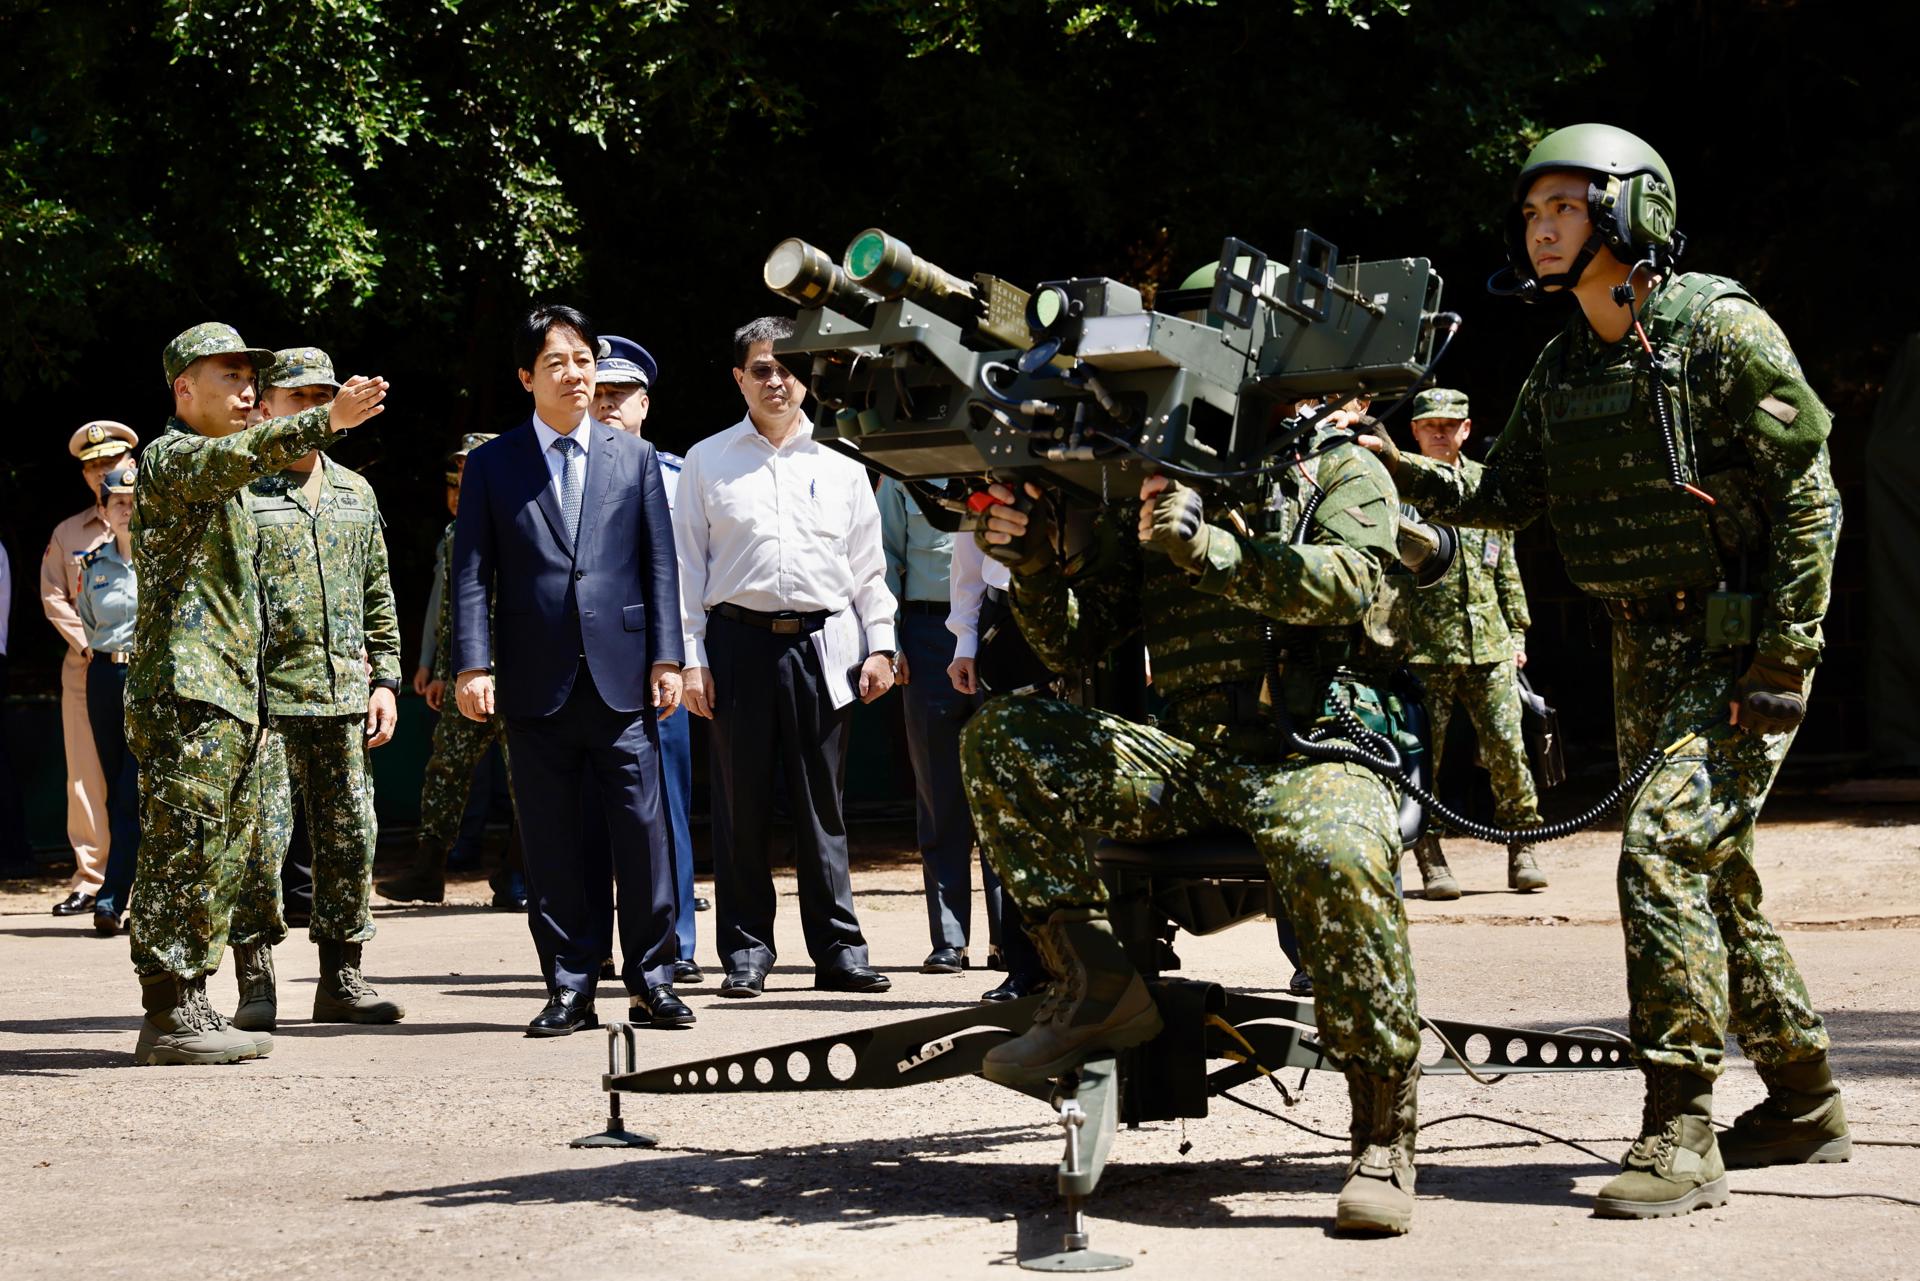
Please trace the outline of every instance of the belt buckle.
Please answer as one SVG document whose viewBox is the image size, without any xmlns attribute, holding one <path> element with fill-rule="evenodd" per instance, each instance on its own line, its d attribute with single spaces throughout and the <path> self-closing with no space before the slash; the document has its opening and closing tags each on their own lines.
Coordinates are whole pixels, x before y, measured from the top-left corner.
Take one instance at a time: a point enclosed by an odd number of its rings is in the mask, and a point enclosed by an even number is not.
<svg viewBox="0 0 1920 1281">
<path fill-rule="evenodd" d="M 776 618 L 770 621 L 770 630 L 775 634 L 787 635 L 798 634 L 802 628 L 802 620 L 797 618 Z"/>
</svg>

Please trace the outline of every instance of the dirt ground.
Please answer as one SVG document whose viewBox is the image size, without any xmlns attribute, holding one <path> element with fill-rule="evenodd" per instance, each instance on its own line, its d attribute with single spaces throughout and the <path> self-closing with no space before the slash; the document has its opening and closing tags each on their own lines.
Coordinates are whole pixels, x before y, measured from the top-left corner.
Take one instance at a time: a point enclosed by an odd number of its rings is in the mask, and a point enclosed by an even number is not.
<svg viewBox="0 0 1920 1281">
<path fill-rule="evenodd" d="M 47 915 L 52 881 L 0 889 L 0 1277 L 597 1277 L 774 1275 L 796 1278 L 1012 1276 L 1015 1253 L 1044 1253 L 1058 1232 L 1051 1176 L 1061 1148 L 1048 1108 L 975 1079 L 895 1091 L 628 1098 L 628 1124 L 662 1136 L 654 1151 L 570 1151 L 565 1140 L 600 1127 L 606 1042 L 599 1032 L 548 1042 L 520 1035 L 542 998 L 523 918 L 486 910 L 477 881 L 438 911 L 381 910 L 369 976 L 410 1008 L 403 1025 L 373 1031 L 307 1023 L 316 956 L 303 937 L 280 950 L 283 1020 L 271 1058 L 233 1067 L 131 1069 L 138 1003 L 124 943 Z M 1587 1204 L 1635 1127 L 1640 1080 L 1630 1072 L 1515 1077 L 1491 1088 L 1454 1076 L 1424 1083 L 1418 1215 L 1412 1235 L 1393 1241 L 1346 1241 L 1327 1232 L 1345 1146 L 1217 1100 L 1211 1117 L 1121 1133 L 1092 1211 L 1093 1247 L 1132 1258 L 1134 1276 L 1258 1275 L 1475 1277 L 1571 1270 L 1598 1276 L 1793 1278 L 1909 1275 L 1920 1216 L 1920 812 L 1804 810 L 1763 827 L 1758 850 L 1770 903 L 1830 1024 L 1859 1148 L 1850 1165 L 1735 1172 L 1726 1208 L 1643 1225 L 1594 1220 Z M 1469 896 L 1452 905 L 1409 902 L 1423 1011 L 1434 1016 L 1532 1027 L 1623 1026 L 1623 964 L 1611 882 L 1615 837 L 1599 832 L 1553 847 L 1550 890 L 1524 898 L 1503 892 L 1501 852 L 1466 841 L 1448 847 Z M 952 978 L 916 972 L 927 946 L 918 868 L 896 862 L 856 873 L 862 918 L 892 993 L 856 998 L 812 992 L 789 879 L 781 915 L 783 960 L 760 1001 L 720 1001 L 713 982 L 684 992 L 701 1022 L 686 1031 L 641 1033 L 643 1063 L 673 1063 L 958 1006 L 992 983 L 983 970 Z M 1270 991 L 1286 980 L 1269 928 L 1254 924 L 1180 945 L 1188 976 Z M 1237 1092 L 1312 1129 L 1341 1130 L 1347 1106 L 1339 1078 L 1315 1072 L 1292 1109 L 1265 1087 Z M 1750 1065 L 1736 1056 L 1718 1093 L 1724 1121 L 1761 1095 Z M 1442 1120 L 1459 1112 L 1512 1119 L 1594 1146 L 1608 1161 L 1480 1119 Z M 230 964 L 211 984 L 223 1008 L 235 1000 Z"/>
</svg>

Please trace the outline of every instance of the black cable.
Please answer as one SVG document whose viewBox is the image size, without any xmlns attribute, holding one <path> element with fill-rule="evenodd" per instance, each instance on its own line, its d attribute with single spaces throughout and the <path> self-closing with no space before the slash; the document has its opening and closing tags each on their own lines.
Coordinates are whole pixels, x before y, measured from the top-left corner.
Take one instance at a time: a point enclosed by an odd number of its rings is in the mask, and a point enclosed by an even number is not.
<svg viewBox="0 0 1920 1281">
<path fill-rule="evenodd" d="M 1411 402 L 1419 392 L 1432 382 L 1438 367 L 1448 352 L 1463 323 L 1462 317 L 1457 313 L 1448 311 L 1435 314 L 1435 321 L 1450 321 L 1438 347 L 1426 368 L 1395 402 L 1373 417 L 1384 424 L 1385 420 Z"/>
<path fill-rule="evenodd" d="M 1611 1166 L 1617 1164 L 1618 1158 L 1598 1151 L 1579 1141 L 1555 1134 L 1548 1130 L 1488 1114 L 1460 1112 L 1419 1123 L 1420 1132 L 1425 1133 L 1450 1122 L 1461 1120 L 1478 1120 L 1531 1134 L 1554 1144 L 1564 1145 Z M 1920 1200 L 1879 1191 L 1819 1192 L 1740 1187 L 1732 1190 L 1743 1196 L 1766 1196 L 1796 1199 L 1875 1199 L 1920 1208 Z M 1319 1130 L 1223 1090 L 1216 1096 L 1269 1117 L 1310 1135 L 1335 1142 L 1351 1143 L 1351 1136 Z M 1879 1146 L 1914 1146 L 1910 1144 L 1880 1141 Z M 1625 1144 L 1629 1140 L 1615 1140 Z"/>
<path fill-rule="evenodd" d="M 1404 759 L 1392 741 L 1366 728 L 1344 702 L 1335 708 L 1335 725 L 1352 743 L 1326 741 L 1329 730 L 1317 729 L 1305 737 L 1288 724 L 1288 739 L 1296 751 L 1311 758 L 1356 764 L 1380 774 L 1417 800 L 1425 810 L 1454 831 L 1496 844 L 1561 840 L 1593 825 L 1639 788 L 1666 754 L 1666 749 L 1654 747 L 1633 771 L 1590 808 L 1573 817 L 1527 829 L 1502 829 L 1483 824 L 1451 811 L 1436 796 L 1407 776 Z M 1386 751 L 1384 756 L 1363 749 L 1361 743 L 1370 743 Z"/>
</svg>

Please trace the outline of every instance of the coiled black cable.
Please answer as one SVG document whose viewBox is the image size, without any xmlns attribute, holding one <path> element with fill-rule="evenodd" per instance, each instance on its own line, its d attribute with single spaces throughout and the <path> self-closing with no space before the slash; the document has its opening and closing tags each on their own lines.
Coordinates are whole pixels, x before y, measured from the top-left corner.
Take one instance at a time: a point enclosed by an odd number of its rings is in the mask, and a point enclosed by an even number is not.
<svg viewBox="0 0 1920 1281">
<path fill-rule="evenodd" d="M 1407 776 L 1403 757 L 1391 740 L 1367 728 L 1343 701 L 1334 710 L 1335 726 L 1351 743 L 1326 742 L 1330 730 L 1319 728 L 1304 737 L 1288 723 L 1288 739 L 1296 751 L 1311 758 L 1356 764 L 1380 774 L 1419 802 L 1426 811 L 1454 831 L 1496 844 L 1544 842 L 1563 839 L 1592 826 L 1639 788 L 1669 750 L 1654 747 L 1633 771 L 1591 807 L 1576 816 L 1526 829 L 1498 829 L 1450 811 L 1436 796 Z M 1385 750 L 1383 756 L 1357 745 L 1364 742 Z"/>
</svg>

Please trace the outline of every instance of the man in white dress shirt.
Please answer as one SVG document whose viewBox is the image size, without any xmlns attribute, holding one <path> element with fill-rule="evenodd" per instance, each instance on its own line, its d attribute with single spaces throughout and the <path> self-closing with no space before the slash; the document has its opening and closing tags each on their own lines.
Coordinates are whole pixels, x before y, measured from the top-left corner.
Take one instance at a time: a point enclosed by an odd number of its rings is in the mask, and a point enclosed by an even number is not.
<svg viewBox="0 0 1920 1281">
<path fill-rule="evenodd" d="M 849 610 L 866 654 L 848 653 L 847 690 L 869 703 L 892 688 L 896 601 L 886 585 L 878 508 L 864 467 L 814 442 L 801 383 L 772 353 L 773 343 L 792 334 L 791 321 L 767 316 L 735 332 L 733 375 L 748 408 L 743 421 L 695 445 L 686 458 L 673 517 L 684 605 L 687 708 L 711 721 L 716 939 L 725 974 L 722 996 L 758 997 L 775 959 L 775 892 L 767 860 L 776 762 L 783 770 L 792 827 L 802 923 L 819 990 L 882 993 L 891 982 L 870 967 L 851 892 L 842 794 L 852 701 L 836 707 L 829 670 L 815 633 L 836 634 L 828 620 Z"/>
</svg>

